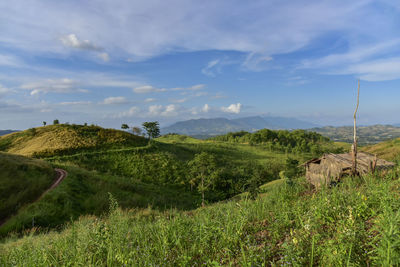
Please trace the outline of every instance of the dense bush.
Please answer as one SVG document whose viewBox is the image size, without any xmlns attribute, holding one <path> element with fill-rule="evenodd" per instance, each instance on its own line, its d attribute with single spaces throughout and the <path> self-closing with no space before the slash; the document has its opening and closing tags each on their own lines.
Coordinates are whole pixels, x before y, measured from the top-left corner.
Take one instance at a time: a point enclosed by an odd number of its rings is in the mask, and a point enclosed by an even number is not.
<svg viewBox="0 0 400 267">
<path fill-rule="evenodd" d="M 267 149 L 281 151 L 297 153 L 311 153 L 314 155 L 318 155 L 329 150 L 337 152 L 340 152 L 339 149 L 333 147 L 329 148 L 332 143 L 329 139 L 317 133 L 303 130 L 296 130 L 292 131 L 282 130 L 275 130 L 263 129 L 253 133 L 250 133 L 245 131 L 229 133 L 228 134 L 210 138 L 210 140 L 227 142 L 255 144 L 263 144 Z"/>
</svg>

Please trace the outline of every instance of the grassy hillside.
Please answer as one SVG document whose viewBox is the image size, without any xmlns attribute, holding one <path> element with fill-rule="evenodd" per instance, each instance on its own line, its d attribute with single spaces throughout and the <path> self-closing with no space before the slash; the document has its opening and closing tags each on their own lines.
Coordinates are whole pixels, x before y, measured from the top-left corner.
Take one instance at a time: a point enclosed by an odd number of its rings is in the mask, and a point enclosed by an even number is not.
<svg viewBox="0 0 400 267">
<path fill-rule="evenodd" d="M 135 147 L 144 146 L 148 143 L 146 139 L 126 132 L 112 129 L 106 129 L 96 126 L 70 125 L 63 124 L 61 125 L 53 125 L 35 128 L 2 136 L 0 138 L 0 151 L 23 155 L 39 157 L 47 156 L 57 154 L 68 154 L 90 149 L 102 150 L 106 149 L 126 147 Z"/>
<path fill-rule="evenodd" d="M 375 145 L 363 147 L 362 150 L 370 153 L 375 154 L 379 157 L 388 160 L 398 160 L 400 155 L 400 138 L 396 139 L 395 139 L 377 144 Z"/>
<path fill-rule="evenodd" d="M 0 222 L 16 212 L 20 207 L 37 199 L 52 183 L 55 177 L 55 174 L 52 167 L 46 162 L 40 160 L 32 159 L 21 156 L 0 152 Z"/>
<path fill-rule="evenodd" d="M 108 210 L 110 193 L 117 200 L 121 207 L 128 209 L 135 208 L 145 208 L 150 206 L 158 210 L 162 210 L 174 208 L 179 209 L 191 209 L 197 207 L 200 200 L 198 194 L 194 192 L 188 192 L 179 187 L 167 186 L 162 187 L 150 184 L 146 184 L 130 178 L 103 174 L 101 176 L 96 172 L 87 171 L 70 165 L 61 164 L 55 166 L 66 170 L 68 174 L 67 178 L 56 188 L 49 192 L 41 199 L 33 204 L 26 206 L 19 210 L 18 214 L 10 219 L 7 223 L 0 227 L 0 236 L 3 236 L 11 231 L 19 232 L 24 229 L 31 227 L 33 220 L 36 227 L 56 227 L 85 214 L 91 214 L 100 215 Z"/>
<path fill-rule="evenodd" d="M 317 192 L 311 191 L 301 178 L 292 186 L 282 183 L 276 183 L 266 195 L 254 201 L 248 200 L 225 202 L 188 212 L 181 212 L 174 210 L 162 212 L 147 209 L 140 211 L 124 211 L 118 208 L 116 202 L 112 200 L 109 216 L 100 219 L 92 216 L 82 218 L 61 232 L 33 235 L 34 230 L 21 239 L 15 240 L 11 239 L 0 246 L 0 265 L 86 265 L 107 266 L 116 265 L 159 266 L 189 266 L 204 265 L 213 266 L 226 265 L 249 266 L 280 265 L 309 266 L 364 266 L 395 266 L 400 264 L 400 225 L 399 170 L 395 170 L 383 177 L 371 176 L 360 179 L 347 179 L 339 186 Z"/>
</svg>

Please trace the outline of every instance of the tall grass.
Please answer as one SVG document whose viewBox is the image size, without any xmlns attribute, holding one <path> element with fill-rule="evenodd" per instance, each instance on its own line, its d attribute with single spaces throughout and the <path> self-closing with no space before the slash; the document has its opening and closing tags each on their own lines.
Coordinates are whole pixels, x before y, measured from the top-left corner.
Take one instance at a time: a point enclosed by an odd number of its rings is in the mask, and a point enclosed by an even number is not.
<svg viewBox="0 0 400 267">
<path fill-rule="evenodd" d="M 35 235 L 31 233 L 16 241 L 10 240 L 0 246 L 0 265 L 30 265 L 34 266 L 63 265 L 128 266 L 190 266 L 207 265 L 211 266 L 228 265 L 253 266 L 274 265 L 292 265 L 297 266 L 316 265 L 325 266 L 356 265 L 389 266 L 399 264 L 400 209 L 398 170 L 384 176 L 371 176 L 360 178 L 347 179 L 337 187 L 323 189 L 318 192 L 311 191 L 301 178 L 292 187 L 284 183 L 275 184 L 267 194 L 254 201 L 247 199 L 218 204 L 188 212 L 173 210 L 162 212 L 149 209 L 141 210 L 123 210 L 117 207 L 116 201 L 112 197 L 109 214 L 101 218 L 89 216 L 69 225 L 63 232 Z"/>
<path fill-rule="evenodd" d="M 55 178 L 55 174 L 50 164 L 44 161 L 37 160 L 15 155 L 0 152 L 0 222 L 11 215 L 17 212 L 18 209 L 26 204 L 36 200 L 51 184 Z"/>
</svg>

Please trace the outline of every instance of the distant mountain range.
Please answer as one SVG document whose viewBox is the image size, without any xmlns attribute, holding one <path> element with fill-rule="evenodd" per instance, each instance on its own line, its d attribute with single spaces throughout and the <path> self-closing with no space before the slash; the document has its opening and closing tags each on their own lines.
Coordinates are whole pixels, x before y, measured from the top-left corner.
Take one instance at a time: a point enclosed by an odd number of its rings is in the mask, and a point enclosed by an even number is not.
<svg viewBox="0 0 400 267">
<path fill-rule="evenodd" d="M 225 134 L 229 132 L 245 131 L 252 132 L 265 128 L 278 130 L 279 129 L 285 129 L 289 130 L 296 129 L 305 129 L 319 133 L 324 136 L 328 137 L 334 141 L 339 141 L 351 143 L 353 140 L 353 126 L 342 126 L 338 127 L 330 126 L 320 127 L 312 123 L 292 118 L 265 116 L 254 116 L 235 119 L 218 118 L 208 119 L 195 119 L 177 122 L 170 126 L 161 129 L 161 134 L 174 133 L 187 135 L 199 138 L 207 138 L 212 136 Z M 396 138 L 400 138 L 400 124 L 384 125 L 357 126 L 358 141 L 360 145 L 373 144 Z"/>
<path fill-rule="evenodd" d="M 0 136 L 2 136 L 10 133 L 17 132 L 17 130 L 0 130 Z"/>
<path fill-rule="evenodd" d="M 229 132 L 243 131 L 247 131 L 251 132 L 266 128 L 271 129 L 306 129 L 318 127 L 318 125 L 293 118 L 277 117 L 267 116 L 265 117 L 257 116 L 247 117 L 235 119 L 218 118 L 206 119 L 194 119 L 185 121 L 177 122 L 170 126 L 161 129 L 161 134 L 175 133 L 193 136 L 211 136 L 225 134 Z"/>
</svg>

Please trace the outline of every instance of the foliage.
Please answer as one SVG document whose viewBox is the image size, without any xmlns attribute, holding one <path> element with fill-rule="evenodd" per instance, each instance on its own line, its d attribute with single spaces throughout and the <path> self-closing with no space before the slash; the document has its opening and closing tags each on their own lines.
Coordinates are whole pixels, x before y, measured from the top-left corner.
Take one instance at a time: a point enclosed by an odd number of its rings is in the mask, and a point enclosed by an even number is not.
<svg viewBox="0 0 400 267">
<path fill-rule="evenodd" d="M 129 128 L 128 124 L 122 124 L 121 127 L 121 129 L 125 129 L 123 130 L 129 129 Z"/>
<path fill-rule="evenodd" d="M 329 139 L 317 133 L 303 130 L 296 130 L 292 131 L 282 130 L 275 130 L 263 129 L 254 133 L 244 132 L 246 131 L 235 132 L 211 138 L 210 140 L 226 142 L 241 143 L 247 143 L 253 145 L 263 144 L 267 148 L 272 151 L 283 151 L 293 153 L 310 153 L 314 155 L 319 155 L 323 152 L 331 151 L 332 152 L 342 152 L 342 149 L 335 147 Z"/>
<path fill-rule="evenodd" d="M 285 165 L 284 176 L 286 177 L 288 185 L 293 186 L 294 182 L 294 179 L 298 177 L 300 173 L 299 166 L 299 161 L 295 159 L 288 157 L 286 160 Z"/>
<path fill-rule="evenodd" d="M 54 172 L 51 166 L 46 162 L 15 155 L 0 152 L 0 222 L 7 217 L 17 212 L 20 207 L 37 199 L 51 184 L 54 178 Z"/>
<path fill-rule="evenodd" d="M 159 266 L 235 265 L 246 266 L 279 266 L 283 265 L 298 266 L 395 266 L 399 264 L 400 246 L 398 241 L 400 237 L 400 201 L 398 192 L 400 188 L 399 173 L 395 172 L 382 177 L 370 176 L 359 179 L 347 179 L 338 187 L 311 192 L 302 179 L 291 188 L 284 183 L 274 184 L 266 195 L 254 201 L 246 199 L 238 202 L 231 201 L 188 212 L 181 212 L 173 210 L 163 212 L 147 209 L 140 211 L 124 211 L 118 208 L 112 208 L 107 217 L 101 219 L 91 216 L 83 217 L 60 232 L 51 232 L 47 234 L 32 235 L 34 229 L 22 239 L 15 240 L 11 239 L 0 245 L 0 265 L 17 265 L 34 266 L 39 264 L 51 266 L 58 265 L 90 265 L 105 266 L 118 265 Z"/>
<path fill-rule="evenodd" d="M 59 120 L 58 119 L 54 119 L 56 120 L 53 120 L 53 125 L 58 125 L 59 124 Z"/>
<path fill-rule="evenodd" d="M 190 176 L 189 181 L 190 185 L 197 187 L 198 191 L 202 194 L 202 207 L 205 203 L 204 193 L 212 186 L 216 183 L 215 179 L 218 175 L 215 175 L 217 166 L 216 160 L 214 156 L 205 152 L 200 153 L 195 155 L 193 159 L 187 163 L 189 168 L 188 172 Z"/>
<path fill-rule="evenodd" d="M 132 132 L 136 135 L 141 135 L 142 133 L 142 132 L 141 128 L 135 126 L 133 127 L 132 128 Z"/>
<path fill-rule="evenodd" d="M 160 130 L 158 121 L 155 121 L 151 122 L 144 122 L 142 125 L 147 134 L 149 138 L 149 139 L 156 138 L 160 136 Z"/>
<path fill-rule="evenodd" d="M 57 164 L 56 167 L 60 167 L 68 172 L 68 176 L 64 180 L 58 187 L 50 191 L 39 201 L 27 206 L 20 208 L 17 215 L 13 217 L 4 225 L 0 229 L 0 236 L 4 235 L 12 231 L 19 232 L 31 227 L 32 220 L 34 219 L 36 227 L 49 228 L 59 227 L 63 224 L 84 214 L 94 214 L 99 216 L 108 210 L 109 192 L 116 199 L 121 207 L 128 209 L 152 207 L 155 209 L 161 210 L 174 208 L 187 210 L 197 206 L 200 200 L 199 195 L 185 190 L 182 187 L 169 185 L 159 186 L 143 183 L 134 179 L 129 178 L 103 174 L 101 175 L 75 167 L 63 164 L 61 165 Z M 25 202 L 34 200 L 26 196 Z M 41 189 L 39 195 L 45 190 Z M 15 205 L 12 207 L 20 207 L 20 205 Z M 30 186 L 26 182 L 24 186 Z M 31 189 L 37 189 L 33 185 Z M 48 188 L 48 182 L 45 187 Z M 5 194 L 6 197 L 11 195 Z"/>
</svg>

